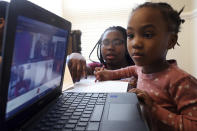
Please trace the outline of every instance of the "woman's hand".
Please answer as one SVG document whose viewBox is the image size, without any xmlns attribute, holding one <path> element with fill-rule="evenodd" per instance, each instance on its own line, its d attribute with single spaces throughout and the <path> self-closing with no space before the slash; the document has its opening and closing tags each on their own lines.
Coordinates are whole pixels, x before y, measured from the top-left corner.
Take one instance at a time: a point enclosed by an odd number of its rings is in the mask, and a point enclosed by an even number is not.
<svg viewBox="0 0 197 131">
<path fill-rule="evenodd" d="M 95 83 L 97 81 L 101 81 L 112 80 L 113 78 L 113 74 L 111 70 L 107 70 L 103 68 L 105 67 L 96 67 L 95 70 L 94 74 L 96 78 Z"/>
<path fill-rule="evenodd" d="M 84 77 L 86 78 L 87 76 L 87 70 L 86 61 L 85 59 L 81 54 L 77 53 L 72 53 L 70 56 L 70 58 L 68 62 L 68 66 L 73 80 L 75 82 L 80 81 L 81 78 Z"/>
<path fill-rule="evenodd" d="M 153 101 L 151 97 L 149 96 L 147 92 L 141 90 L 136 88 L 134 88 L 130 90 L 127 92 L 131 92 L 136 94 L 139 100 L 142 104 L 146 106 L 150 109 L 151 109 L 153 105 Z"/>
</svg>

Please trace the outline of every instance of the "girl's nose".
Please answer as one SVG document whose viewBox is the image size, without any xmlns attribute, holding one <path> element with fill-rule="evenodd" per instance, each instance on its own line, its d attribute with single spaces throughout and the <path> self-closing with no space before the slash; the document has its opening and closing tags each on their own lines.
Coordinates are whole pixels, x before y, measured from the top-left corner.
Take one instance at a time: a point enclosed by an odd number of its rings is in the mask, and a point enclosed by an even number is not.
<svg viewBox="0 0 197 131">
<path fill-rule="evenodd" d="M 111 43 L 105 48 L 110 49 L 114 49 L 116 47 Z"/>
<path fill-rule="evenodd" d="M 141 39 L 137 37 L 136 37 L 130 42 L 132 43 L 132 47 L 136 49 L 144 48 L 143 47 L 143 45 Z"/>
</svg>

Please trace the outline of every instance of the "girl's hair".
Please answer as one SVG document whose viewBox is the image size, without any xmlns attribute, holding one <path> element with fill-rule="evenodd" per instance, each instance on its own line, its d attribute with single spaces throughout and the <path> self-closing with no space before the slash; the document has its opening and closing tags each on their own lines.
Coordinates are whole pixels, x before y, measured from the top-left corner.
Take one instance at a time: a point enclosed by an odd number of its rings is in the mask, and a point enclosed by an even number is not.
<svg viewBox="0 0 197 131">
<path fill-rule="evenodd" d="M 120 26 L 114 26 L 107 28 L 103 33 L 100 38 L 98 42 L 97 42 L 92 50 L 89 55 L 89 60 L 93 62 L 96 62 L 90 59 L 92 58 L 90 58 L 92 54 L 96 47 L 97 49 L 97 56 L 101 64 L 102 63 L 103 65 L 107 65 L 106 64 L 102 56 L 101 51 L 101 45 L 103 37 L 103 36 L 105 33 L 106 32 L 110 30 L 113 30 L 121 32 L 123 36 L 124 42 L 125 40 L 124 46 L 125 44 L 125 50 L 126 48 L 125 55 L 126 59 L 129 64 L 130 65 L 134 65 L 134 63 L 130 56 L 129 55 L 127 48 L 127 36 L 126 29 Z"/>
<path fill-rule="evenodd" d="M 167 25 L 168 31 L 173 32 L 176 34 L 178 34 L 179 31 L 180 33 L 180 24 L 185 22 L 185 20 L 180 18 L 180 14 L 181 14 L 184 8 L 184 6 L 179 12 L 175 10 L 167 3 L 159 2 L 160 3 L 145 2 L 145 3 L 140 5 L 136 8 L 133 11 L 133 12 L 140 8 L 147 7 L 158 9 L 161 13 L 162 14 L 165 21 Z M 177 45 L 179 45 L 178 42 Z"/>
<path fill-rule="evenodd" d="M 4 18 L 5 20 L 6 10 L 7 8 L 9 3 L 5 1 L 0 1 L 0 18 Z"/>
</svg>

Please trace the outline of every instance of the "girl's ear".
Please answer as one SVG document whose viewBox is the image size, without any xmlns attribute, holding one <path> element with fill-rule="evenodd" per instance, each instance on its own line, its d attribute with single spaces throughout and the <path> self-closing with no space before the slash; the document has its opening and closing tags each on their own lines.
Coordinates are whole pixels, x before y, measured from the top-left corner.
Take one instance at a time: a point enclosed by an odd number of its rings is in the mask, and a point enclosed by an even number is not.
<svg viewBox="0 0 197 131">
<path fill-rule="evenodd" d="M 168 45 L 168 49 L 174 48 L 175 44 L 176 44 L 178 39 L 178 35 L 174 33 L 173 32 L 170 36 L 169 42 Z"/>
</svg>

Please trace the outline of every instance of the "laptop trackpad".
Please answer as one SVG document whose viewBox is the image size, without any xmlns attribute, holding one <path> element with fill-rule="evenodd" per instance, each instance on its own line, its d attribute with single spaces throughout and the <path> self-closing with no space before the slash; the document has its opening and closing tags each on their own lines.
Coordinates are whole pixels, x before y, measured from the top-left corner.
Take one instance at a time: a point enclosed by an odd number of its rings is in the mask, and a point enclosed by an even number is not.
<svg viewBox="0 0 197 131">
<path fill-rule="evenodd" d="M 137 115 L 135 114 L 138 113 L 137 108 L 135 104 L 110 104 L 109 112 L 108 116 L 108 120 L 122 121 L 126 121 L 133 120 L 133 115 Z"/>
</svg>

